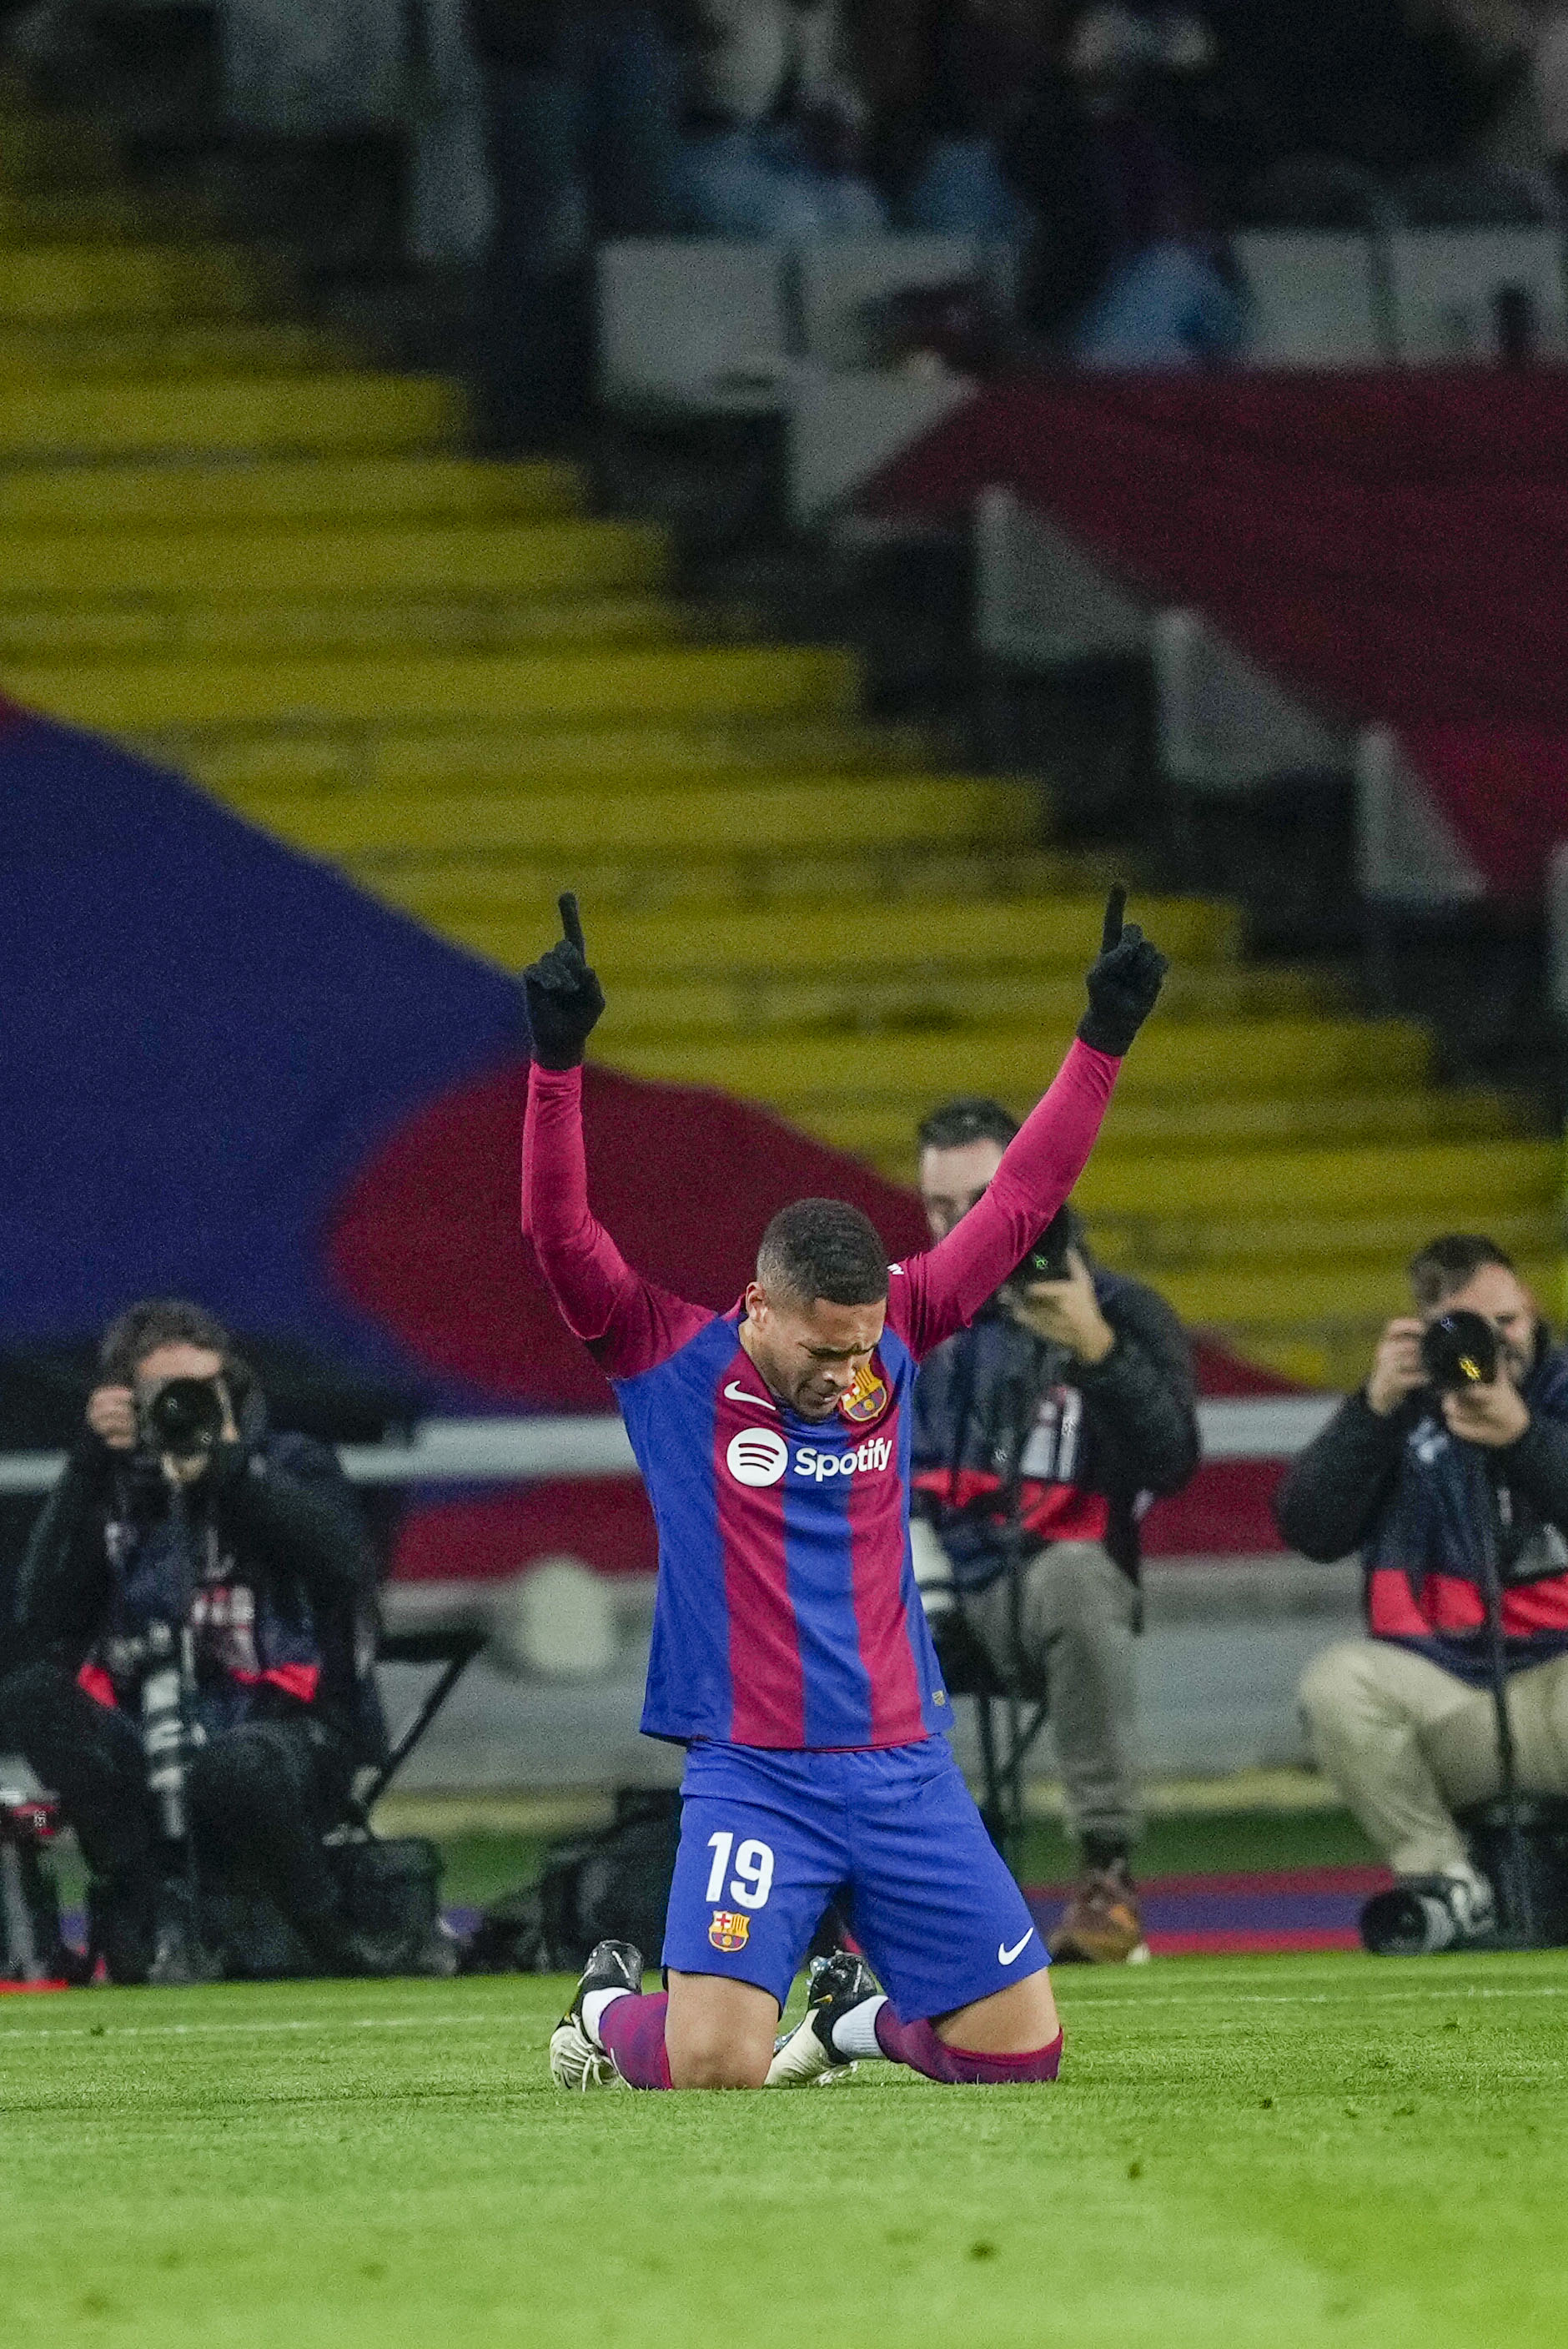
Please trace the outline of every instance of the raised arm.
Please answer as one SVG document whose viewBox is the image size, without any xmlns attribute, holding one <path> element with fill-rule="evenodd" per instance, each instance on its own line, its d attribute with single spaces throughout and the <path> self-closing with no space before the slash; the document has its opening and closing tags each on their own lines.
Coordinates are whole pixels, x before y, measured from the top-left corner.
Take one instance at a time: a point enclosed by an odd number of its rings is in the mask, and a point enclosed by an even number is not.
<svg viewBox="0 0 1568 2349">
<path fill-rule="evenodd" d="M 894 1269 L 890 1285 L 889 1319 L 919 1357 L 967 1322 L 1015 1268 L 1068 1197 L 1086 1164 L 1112 1092 L 1120 1062 L 1158 995 L 1167 964 L 1136 925 L 1121 926 L 1125 891 L 1117 886 L 1108 905 L 1100 955 L 1088 975 L 1089 1007 L 1055 1081 L 1012 1141 L 984 1195 L 937 1247 Z"/>
<path fill-rule="evenodd" d="M 589 1206 L 582 1117 L 582 1059 L 588 1035 L 603 1008 L 603 992 L 586 960 L 575 898 L 567 894 L 561 901 L 564 937 L 523 975 L 533 1046 L 523 1134 L 521 1222 L 542 1274 L 568 1326 L 611 1377 L 634 1377 L 673 1352 L 710 1319 L 707 1313 L 644 1279 L 630 1268 Z"/>
</svg>

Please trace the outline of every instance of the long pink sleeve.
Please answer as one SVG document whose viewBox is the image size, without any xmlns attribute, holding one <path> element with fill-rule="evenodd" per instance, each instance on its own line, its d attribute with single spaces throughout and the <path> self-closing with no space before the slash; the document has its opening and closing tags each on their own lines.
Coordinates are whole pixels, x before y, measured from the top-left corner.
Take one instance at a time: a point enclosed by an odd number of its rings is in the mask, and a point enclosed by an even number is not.
<svg viewBox="0 0 1568 2349">
<path fill-rule="evenodd" d="M 918 1359 L 967 1322 L 1018 1264 L 1069 1195 L 1088 1158 L 1119 1070 L 1120 1061 L 1076 1040 L 1051 1086 L 1014 1138 L 983 1197 L 937 1247 L 893 1268 L 890 1283 L 889 1319 Z"/>
<path fill-rule="evenodd" d="M 632 1378 L 668 1356 L 713 1318 L 710 1313 L 657 1287 L 633 1271 L 589 1206 L 582 1120 L 582 1069 L 552 1071 L 535 1064 L 531 1068 L 522 1144 L 521 1226 L 568 1328 L 587 1345 L 603 1370 L 611 1377 Z"/>
</svg>

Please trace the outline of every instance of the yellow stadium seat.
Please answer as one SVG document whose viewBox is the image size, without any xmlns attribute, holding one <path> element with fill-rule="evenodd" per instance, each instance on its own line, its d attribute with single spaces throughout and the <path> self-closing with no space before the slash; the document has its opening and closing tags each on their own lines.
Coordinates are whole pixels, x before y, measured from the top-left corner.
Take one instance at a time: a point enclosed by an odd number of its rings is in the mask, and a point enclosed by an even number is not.
<svg viewBox="0 0 1568 2349">
<path fill-rule="evenodd" d="M 464 452 L 465 399 L 445 378 L 375 371 L 346 334 L 294 313 L 274 260 L 226 240 L 204 207 L 131 187 L 102 128 L 77 114 L 45 114 L 0 77 L 0 688 L 55 718 L 116 734 L 467 949 L 514 969 L 554 936 L 556 891 L 576 885 L 611 1009 L 594 1041 L 608 1066 L 740 1094 L 907 1180 L 919 1116 L 945 1094 L 992 1092 L 1021 1114 L 1049 1080 L 1073 1033 L 1112 864 L 1052 843 L 1050 792 L 1036 779 L 959 771 L 924 728 L 865 717 L 858 663 L 840 648 L 763 642 L 735 611 L 706 615 L 679 599 L 666 532 L 636 520 L 589 517 L 584 482 L 568 464 L 485 462 Z M 1078 1198 L 1103 1257 L 1153 1281 L 1182 1314 L 1295 1378 L 1358 1378 L 1380 1319 L 1404 1301 L 1404 1264 L 1432 1227 L 1485 1225 L 1553 1292 L 1563 1154 L 1504 1093 L 1431 1084 L 1429 1037 L 1417 1022 L 1359 1018 L 1336 972 L 1246 964 L 1239 909 L 1209 895 L 1134 889 L 1132 907 L 1174 963 L 1163 1005 L 1129 1061 Z"/>
</svg>

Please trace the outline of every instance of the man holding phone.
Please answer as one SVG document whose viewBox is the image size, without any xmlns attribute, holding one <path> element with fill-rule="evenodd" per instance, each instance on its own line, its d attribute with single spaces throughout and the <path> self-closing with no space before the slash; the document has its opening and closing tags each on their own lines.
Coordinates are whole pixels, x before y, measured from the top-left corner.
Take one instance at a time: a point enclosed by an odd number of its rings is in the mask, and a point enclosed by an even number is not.
<svg viewBox="0 0 1568 2349">
<path fill-rule="evenodd" d="M 1064 1209 L 979 1316 L 927 1360 L 916 1388 L 913 1482 L 924 1507 L 915 1541 L 929 1607 L 955 1603 L 998 1678 L 1046 1703 L 1072 1830 L 1082 1849 L 1081 1880 L 1049 1946 L 1056 1960 L 1118 1963 L 1147 1954 L 1130 1859 L 1141 1826 L 1133 1750 L 1135 1692 L 1132 1642 L 1139 1619 L 1137 1517 L 1147 1496 L 1177 1491 L 1195 1470 L 1199 1453 L 1193 1377 L 1186 1339 L 1172 1310 L 1146 1285 L 1093 1265 L 1070 1209 Z M 933 1237 L 941 1240 L 983 1196 L 1017 1126 L 1005 1107 L 991 1099 L 961 1098 L 933 1112 L 919 1127 L 921 1191 Z"/>
</svg>

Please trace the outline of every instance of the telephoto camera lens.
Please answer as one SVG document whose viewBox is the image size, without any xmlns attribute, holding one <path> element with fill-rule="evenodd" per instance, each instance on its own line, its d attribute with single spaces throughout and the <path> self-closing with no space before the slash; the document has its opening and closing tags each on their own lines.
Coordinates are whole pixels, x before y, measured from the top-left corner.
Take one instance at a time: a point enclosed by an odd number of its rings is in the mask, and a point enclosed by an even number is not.
<svg viewBox="0 0 1568 2349">
<path fill-rule="evenodd" d="M 179 1457 L 192 1457 L 213 1448 L 222 1435 L 224 1415 L 223 1400 L 215 1381 L 193 1378 L 172 1379 L 157 1390 L 145 1407 L 144 1421 L 150 1449 Z"/>
<path fill-rule="evenodd" d="M 1440 1315 L 1427 1327 L 1421 1341 L 1421 1361 L 1431 1384 L 1441 1392 L 1462 1392 L 1473 1385 L 1491 1383 L 1497 1376 L 1500 1356 L 1498 1337 L 1491 1321 L 1472 1311 L 1460 1309 Z"/>
</svg>

